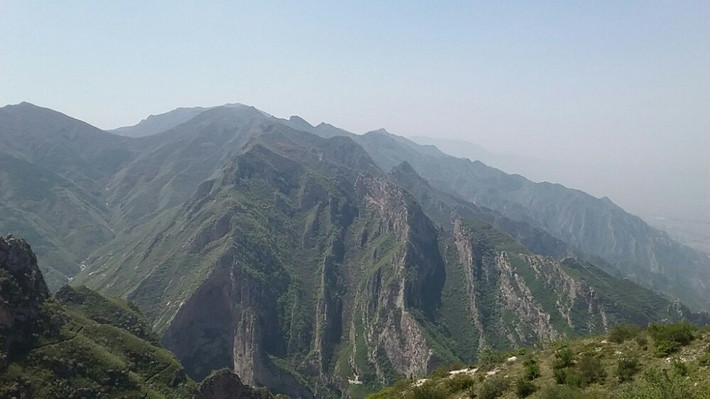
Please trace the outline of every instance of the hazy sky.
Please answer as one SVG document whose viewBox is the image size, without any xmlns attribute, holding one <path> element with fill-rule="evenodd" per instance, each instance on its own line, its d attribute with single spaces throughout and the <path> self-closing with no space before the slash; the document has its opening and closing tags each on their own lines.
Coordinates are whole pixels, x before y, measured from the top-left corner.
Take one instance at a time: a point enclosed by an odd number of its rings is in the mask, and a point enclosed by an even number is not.
<svg viewBox="0 0 710 399">
<path fill-rule="evenodd" d="M 393 133 L 409 136 L 421 135 L 465 139 L 495 151 L 584 164 L 629 165 L 629 169 L 648 171 L 647 179 L 691 181 L 700 200 L 710 199 L 710 1 L 463 2 L 361 1 L 290 2 L 242 1 L 209 2 L 87 1 L 37 2 L 0 0 L 0 105 L 27 101 L 63 112 L 105 129 L 134 124 L 150 113 L 161 113 L 177 107 L 242 102 L 284 118 L 296 113 L 312 123 L 324 121 L 357 133 L 383 127 Z"/>
</svg>

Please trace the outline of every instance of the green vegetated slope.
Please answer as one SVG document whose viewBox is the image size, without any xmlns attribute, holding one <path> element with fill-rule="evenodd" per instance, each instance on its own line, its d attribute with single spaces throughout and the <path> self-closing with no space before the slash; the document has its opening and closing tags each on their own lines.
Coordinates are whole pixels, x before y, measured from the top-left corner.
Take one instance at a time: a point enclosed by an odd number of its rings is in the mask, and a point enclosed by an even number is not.
<svg viewBox="0 0 710 399">
<path fill-rule="evenodd" d="M 22 240 L 10 236 L 6 238 L 0 237 L 0 361 L 0 397 L 37 398 L 101 397 L 132 398 L 192 398 L 198 385 L 187 377 L 181 365 L 169 351 L 160 347 L 148 321 L 136 308 L 122 300 L 106 298 L 85 288 L 64 288 L 54 297 L 50 297 L 30 247 Z"/>
<path fill-rule="evenodd" d="M 90 266 L 95 258 L 138 239 L 146 230 L 139 228 L 170 208 L 174 211 L 190 198 L 200 183 L 218 173 L 254 134 L 258 134 L 264 126 L 275 123 L 327 137 L 349 136 L 359 143 L 385 172 L 406 161 L 435 188 L 497 211 L 508 220 L 527 223 L 583 253 L 595 256 L 594 263 L 608 271 L 677 298 L 698 309 L 706 309 L 710 299 L 706 287 L 710 278 L 710 259 L 676 243 L 611 203 L 558 185 L 533 183 L 519 176 L 509 175 L 479 163 L 447 156 L 431 146 L 422 146 L 382 130 L 358 136 L 324 123 L 314 127 L 296 116 L 286 120 L 275 118 L 253 108 L 239 105 L 200 109 L 187 109 L 153 117 L 157 124 L 147 127 L 146 133 L 159 133 L 136 139 L 112 135 L 54 111 L 24 103 L 5 107 L 0 111 L 0 153 L 27 161 L 52 172 L 71 182 L 92 199 L 90 209 L 80 209 L 82 214 L 91 214 L 90 223 L 65 225 L 75 227 L 73 236 L 36 217 L 35 208 L 52 209 L 54 215 L 76 214 L 77 201 L 61 196 L 54 202 L 46 200 L 38 204 L 23 198 L 5 202 L 0 228 L 24 226 L 24 234 L 38 236 L 38 254 L 44 265 L 56 272 L 49 276 L 50 288 L 57 289 L 60 281 L 73 277 L 83 262 Z M 107 226 L 94 231 L 80 226 Z M 15 191 L 4 183 L 3 192 Z M 88 260 L 87 253 L 100 247 Z M 526 244 L 532 251 L 539 249 Z M 516 239 L 521 238 L 507 230 Z"/>
<path fill-rule="evenodd" d="M 648 322 L 664 318 L 675 319 L 691 316 L 689 311 L 639 287 L 655 306 L 648 310 L 632 296 L 625 298 L 597 290 L 598 285 L 622 283 L 605 273 L 595 277 L 552 259 L 532 254 L 508 235 L 481 221 L 453 213 L 437 227 L 410 194 L 385 176 L 359 146 L 345 136 L 324 139 L 275 124 L 268 126 L 223 170 L 221 177 L 202 183 L 193 198 L 177 211 L 162 215 L 146 226 L 147 238 L 107 257 L 78 279 L 97 289 L 128 298 L 142 308 L 162 334 L 165 345 L 176 353 L 192 377 L 201 378 L 217 367 L 233 367 L 247 383 L 264 385 L 277 392 L 299 395 L 335 396 L 343 394 L 359 397 L 401 377 L 424 375 L 438 364 L 459 360 L 472 361 L 482 348 L 509 348 L 573 334 L 601 332 L 618 321 Z M 518 230 L 534 237 L 530 226 Z M 560 242 L 550 238 L 551 252 Z"/>
<path fill-rule="evenodd" d="M 61 259 L 72 282 L 133 301 L 143 311 L 166 347 L 174 351 L 191 377 L 200 379 L 222 366 L 236 370 L 245 382 L 297 396 L 362 396 L 400 378 L 423 375 L 442 363 L 474 360 L 484 348 L 504 349 L 580 334 L 600 333 L 618 322 L 646 323 L 664 319 L 705 321 L 688 309 L 616 276 L 626 276 L 702 307 L 705 281 L 694 256 L 609 203 L 555 185 L 553 190 L 475 163 L 457 159 L 382 131 L 358 137 L 324 123 L 315 127 L 296 117 L 283 121 L 246 106 L 215 107 L 163 132 L 138 139 L 112 136 L 53 111 L 25 104 L 1 109 L 0 122 L 14 144 L 0 147 L 9 172 L 0 169 L 6 213 L 0 214 L 0 227 L 20 225 L 41 242 L 40 260 Z M 42 184 L 30 185 L 20 177 L 32 174 Z M 95 229 L 81 230 L 82 220 Z"/>
<path fill-rule="evenodd" d="M 710 302 L 710 292 L 707 288 L 710 277 L 710 258 L 670 239 L 668 235 L 650 227 L 639 218 L 627 213 L 607 199 L 599 199 L 577 190 L 572 190 L 557 184 L 532 182 L 519 175 L 510 175 L 479 162 L 447 156 L 432 146 L 422 146 L 404 138 L 381 131 L 374 131 L 354 138 L 372 157 L 379 166 L 388 171 L 405 161 L 434 187 L 445 192 L 454 194 L 468 201 L 500 212 L 508 218 L 529 223 L 588 254 L 603 258 L 611 267 L 606 270 L 633 280 L 642 285 L 678 298 L 697 309 L 708 309 Z"/>
<path fill-rule="evenodd" d="M 102 198 L 104 183 L 130 158 L 130 152 L 123 140 L 79 121 L 50 110 L 24 104 L 0 108 L 0 194 L 0 233 L 13 232 L 31 240 L 35 245 L 49 285 L 54 291 L 80 271 L 82 262 L 92 250 L 110 240 L 113 235 L 108 222 L 109 211 Z"/>
<path fill-rule="evenodd" d="M 546 399 L 609 398 L 627 399 L 636 398 L 681 399 L 710 397 L 710 331 L 706 328 L 698 328 L 688 323 L 662 324 L 655 323 L 644 329 L 633 325 L 619 325 L 611 329 L 609 334 L 547 343 L 534 350 L 521 349 L 505 352 L 484 351 L 478 363 L 467 366 L 460 363 L 438 368 L 426 378 L 415 380 L 401 380 L 394 385 L 368 396 L 369 399 L 400 398 L 412 399 L 427 398 L 542 398 Z"/>
<path fill-rule="evenodd" d="M 291 131 L 281 132 L 283 127 L 276 126 L 226 168 L 223 178 L 205 183 L 179 213 L 179 217 L 130 256 L 146 259 L 144 269 L 125 266 L 136 264 L 131 257 L 115 256 L 95 272 L 98 277 L 88 280 L 106 290 L 128 290 L 127 296 L 145 309 L 164 333 L 164 342 L 179 355 L 195 375 L 202 376 L 217 367 L 234 365 L 241 377 L 287 393 L 291 390 L 334 392 L 347 378 L 390 379 L 403 372 L 425 373 L 429 357 L 425 340 L 408 308 L 430 317 L 435 303 L 436 285 L 443 283 L 443 264 L 438 254 L 435 229 L 412 199 L 400 188 L 376 175 L 381 174 L 363 151 L 349 139 L 324 140 L 309 134 Z M 368 350 L 378 355 L 375 359 L 367 355 Z M 394 322 L 393 332 L 384 328 Z"/>
</svg>

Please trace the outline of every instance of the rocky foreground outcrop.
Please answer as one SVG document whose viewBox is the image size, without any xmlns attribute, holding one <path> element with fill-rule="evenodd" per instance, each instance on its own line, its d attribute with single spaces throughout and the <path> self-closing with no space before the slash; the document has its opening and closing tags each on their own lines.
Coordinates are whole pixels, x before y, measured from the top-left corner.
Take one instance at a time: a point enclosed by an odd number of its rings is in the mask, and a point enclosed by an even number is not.
<svg viewBox="0 0 710 399">
<path fill-rule="evenodd" d="M 36 258 L 29 245 L 25 240 L 10 235 L 6 237 L 0 237 L 0 371 L 6 366 L 7 358 L 20 348 L 29 344 L 36 336 L 33 331 L 40 314 L 42 305 L 49 295 L 48 290 L 37 264 Z"/>
<path fill-rule="evenodd" d="M 268 399 L 275 398 L 265 388 L 254 388 L 244 384 L 241 380 L 238 375 L 227 369 L 222 369 L 214 372 L 201 383 L 195 399 Z"/>
<path fill-rule="evenodd" d="M 143 315 L 128 302 L 115 298 L 107 298 L 83 287 L 77 289 L 65 287 L 57 297 L 50 297 L 32 249 L 23 239 L 9 236 L 0 238 L 0 398 L 73 398 L 123 397 L 144 398 L 151 397 L 194 398 L 198 385 L 186 376 L 182 367 L 172 354 L 159 346 Z"/>
</svg>

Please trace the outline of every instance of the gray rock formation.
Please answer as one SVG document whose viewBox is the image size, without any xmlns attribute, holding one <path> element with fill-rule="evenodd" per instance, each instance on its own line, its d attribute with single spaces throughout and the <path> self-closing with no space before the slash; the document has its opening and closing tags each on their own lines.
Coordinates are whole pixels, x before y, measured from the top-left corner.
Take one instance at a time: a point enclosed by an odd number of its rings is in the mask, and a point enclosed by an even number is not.
<svg viewBox="0 0 710 399">
<path fill-rule="evenodd" d="M 202 381 L 195 399 L 269 399 L 274 397 L 265 388 L 254 388 L 244 384 L 241 380 L 238 375 L 227 369 L 222 369 L 214 372 Z"/>
<path fill-rule="evenodd" d="M 34 339 L 33 328 L 40 314 L 42 305 L 49 295 L 48 290 L 37 264 L 36 258 L 29 245 L 25 240 L 9 235 L 5 237 L 0 237 L 0 369 L 3 368 L 8 356 L 12 356 L 17 349 L 27 345 Z"/>
</svg>

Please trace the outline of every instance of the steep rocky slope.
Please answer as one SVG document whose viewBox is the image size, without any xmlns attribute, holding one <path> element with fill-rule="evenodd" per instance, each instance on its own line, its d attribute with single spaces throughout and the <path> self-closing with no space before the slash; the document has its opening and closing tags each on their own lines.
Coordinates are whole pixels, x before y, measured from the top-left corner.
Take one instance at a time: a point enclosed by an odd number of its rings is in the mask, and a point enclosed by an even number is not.
<svg viewBox="0 0 710 399">
<path fill-rule="evenodd" d="M 375 131 L 354 138 L 384 170 L 388 170 L 406 161 L 435 188 L 458 196 L 477 205 L 485 206 L 500 212 L 508 218 L 527 222 L 586 253 L 600 257 L 612 266 L 611 271 L 645 286 L 665 293 L 699 309 L 707 309 L 710 304 L 710 291 L 706 288 L 710 279 L 710 258 L 670 239 L 668 235 L 650 227 L 639 218 L 627 213 L 607 199 L 598 199 L 579 191 L 548 183 L 534 183 L 518 175 L 510 175 L 481 163 L 447 156 L 431 146 L 422 146 L 384 131 Z"/>
<path fill-rule="evenodd" d="M 574 260 L 562 263 L 532 254 L 509 236 L 480 221 L 460 215 L 438 226 L 429 218 L 414 197 L 383 174 L 361 147 L 345 136 L 324 139 L 277 124 L 267 125 L 217 177 L 203 183 L 189 202 L 151 228 L 153 232 L 141 242 L 101 258 L 78 281 L 115 295 L 126 296 L 145 310 L 163 336 L 163 343 L 177 354 L 192 377 L 202 378 L 215 368 L 232 367 L 247 384 L 262 384 L 275 391 L 297 396 L 359 396 L 399 377 L 424 375 L 439 363 L 460 359 L 471 361 L 483 347 L 505 348 L 575 334 L 601 331 L 619 321 L 649 322 L 658 318 L 677 319 L 691 314 L 656 295 L 638 288 L 655 305 L 651 310 L 633 297 L 623 298 L 596 286 L 623 283 L 608 275 L 592 276 Z"/>
<path fill-rule="evenodd" d="M 406 161 L 436 189 L 498 212 L 508 220 L 527 223 L 585 254 L 607 271 L 680 299 L 698 309 L 706 309 L 710 301 L 706 287 L 710 278 L 710 259 L 673 241 L 613 204 L 558 185 L 536 184 L 516 175 L 509 175 L 479 163 L 447 156 L 431 146 L 422 146 L 382 130 L 358 136 L 324 123 L 313 127 L 301 118 L 279 119 L 250 107 L 239 105 L 201 109 L 184 109 L 150 118 L 159 122 L 149 129 L 150 136 L 137 139 L 113 136 L 59 113 L 24 103 L 19 105 L 4 107 L 0 113 L 0 154 L 29 162 L 33 168 L 43 168 L 74 184 L 73 189 L 63 188 L 56 201 L 35 201 L 25 198 L 4 201 L 0 228 L 19 226 L 25 234 L 35 238 L 42 263 L 57 270 L 50 279 L 51 287 L 57 288 L 60 281 L 72 277 L 82 267 L 81 263 L 91 264 L 95 258 L 87 259 L 88 253 L 105 244 L 96 254 L 108 253 L 142 239 L 149 232 L 144 225 L 155 219 L 170 219 L 166 211 L 176 212 L 206 178 L 214 178 L 247 141 L 268 125 L 275 123 L 326 137 L 348 136 L 364 147 L 381 169 L 387 171 Z M 77 223 L 59 223 L 75 230 L 57 229 L 34 215 L 41 211 L 50 216 L 64 213 L 65 206 L 74 215 L 91 221 L 78 229 Z M 3 192 L 16 192 L 6 175 Z M 13 177 L 21 180 L 27 171 Z"/>
<path fill-rule="evenodd" d="M 552 191 L 479 164 L 447 157 L 432 147 L 417 146 L 381 130 L 359 137 L 325 124 L 314 127 L 299 118 L 279 120 L 250 107 L 216 107 L 164 132 L 138 139 L 114 138 L 60 114 L 23 104 L 19 109 L 3 107 L 5 113 L 52 119 L 45 134 L 59 126 L 47 149 L 71 147 L 72 140 L 88 142 L 77 148 L 96 153 L 120 149 L 126 157 L 107 169 L 88 171 L 92 154 L 78 154 L 76 160 L 41 163 L 32 144 L 0 149 L 7 165 L 29 172 L 0 172 L 0 184 L 12 189 L 2 194 L 12 209 L 24 212 L 14 223 L 32 226 L 35 234 L 52 239 L 51 244 L 68 252 L 67 275 L 83 268 L 73 282 L 134 301 L 157 330 L 160 340 L 177 354 L 191 377 L 200 379 L 219 367 L 236 370 L 243 381 L 298 396 L 360 396 L 400 377 L 423 375 L 442 362 L 471 361 L 486 348 L 504 348 L 599 331 L 624 320 L 642 324 L 661 319 L 701 318 L 682 306 L 615 276 L 627 275 L 695 302 L 699 293 L 685 289 L 702 280 L 698 262 L 670 249 L 661 256 L 662 243 L 640 225 L 628 224 L 629 215 L 614 212 L 614 205 L 559 187 Z M 70 300 L 78 295 L 103 304 L 86 290 L 62 291 L 61 295 L 88 323 L 111 324 L 156 343 L 147 326 L 125 316 L 93 315 L 91 308 Z M 34 189 L 43 189 L 39 203 L 26 207 L 22 173 L 41 176 Z M 633 265 L 598 250 L 604 243 L 634 259 Z M 93 229 L 68 240 L 84 218 Z M 44 143 L 42 134 L 32 131 L 26 143 Z M 75 216 L 52 220 L 71 208 Z M 642 246 L 657 262 L 639 256 Z M 0 228 L 12 218 L 0 213 Z M 555 230 L 561 223 L 576 231 Z M 93 184 L 84 181 L 100 171 Z M 63 229 L 47 233 L 57 223 Z M 537 213 L 543 207 L 548 217 Z"/>
<path fill-rule="evenodd" d="M 112 397 L 191 398 L 196 390 L 196 384 L 187 378 L 181 366 L 171 353 L 157 346 L 157 337 L 151 332 L 149 324 L 143 316 L 123 301 L 107 299 L 86 289 L 65 288 L 54 298 L 50 297 L 32 250 L 24 240 L 9 236 L 0 238 L 0 397 L 35 398 Z"/>
</svg>

